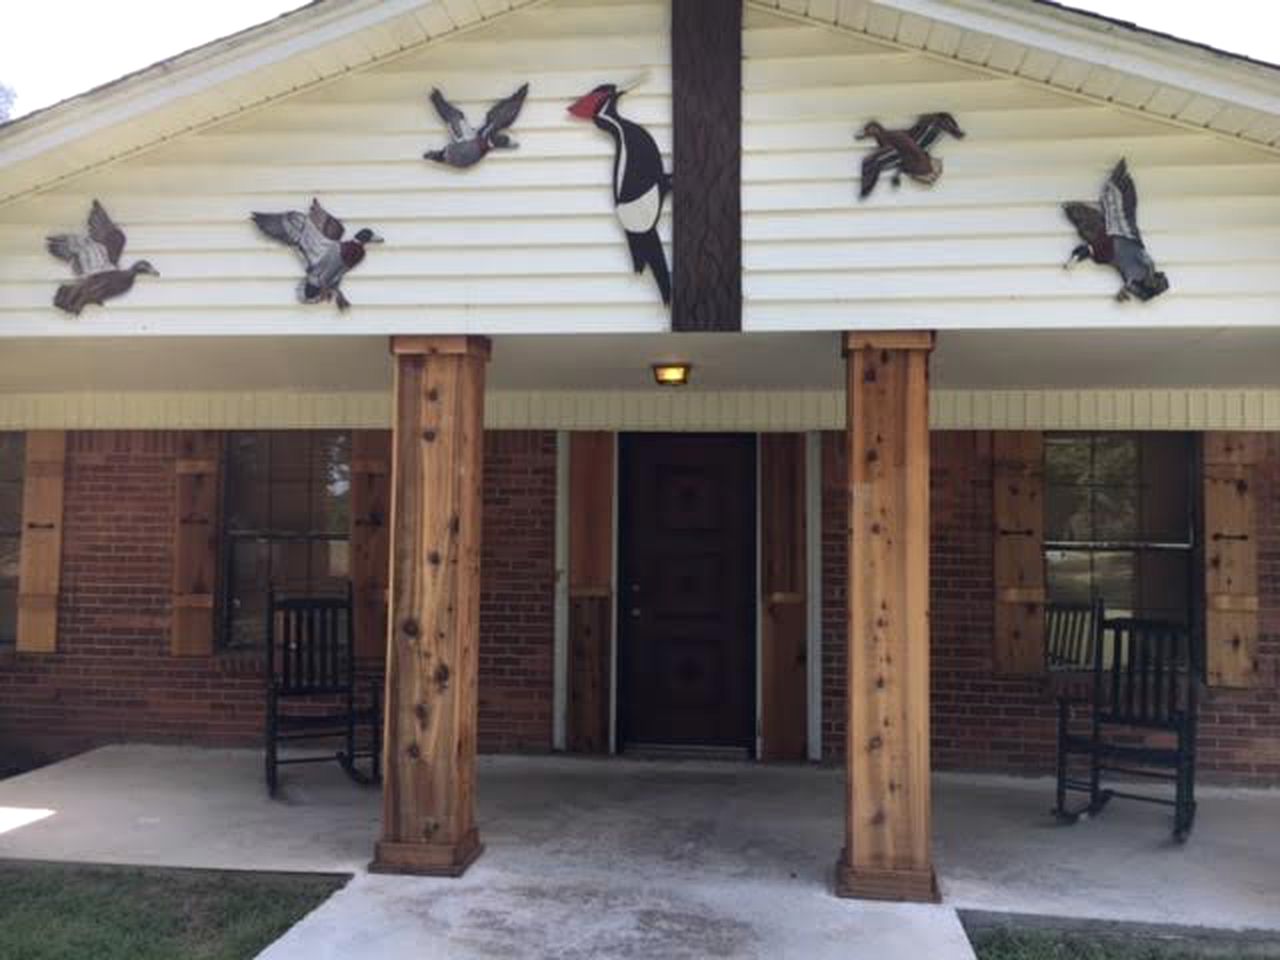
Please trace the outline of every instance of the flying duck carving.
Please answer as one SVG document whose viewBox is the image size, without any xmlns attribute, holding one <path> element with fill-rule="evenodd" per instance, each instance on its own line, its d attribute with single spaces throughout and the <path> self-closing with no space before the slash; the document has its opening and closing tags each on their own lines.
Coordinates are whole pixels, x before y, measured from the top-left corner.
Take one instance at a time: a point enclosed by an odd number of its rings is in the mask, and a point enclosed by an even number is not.
<svg viewBox="0 0 1280 960">
<path fill-rule="evenodd" d="M 635 272 L 640 273 L 648 266 L 665 304 L 671 304 L 671 278 L 663 246 L 657 228 L 664 202 L 671 189 L 671 176 L 664 171 L 661 153 L 652 135 L 643 127 L 619 115 L 617 108 L 619 99 L 641 82 L 637 81 L 621 88 L 613 84 L 601 84 L 568 106 L 570 114 L 580 119 L 589 120 L 612 137 L 615 143 L 615 156 L 612 188 L 616 214 L 626 234 Z"/>
<path fill-rule="evenodd" d="M 864 199 L 871 193 L 883 171 L 893 171 L 892 182 L 895 188 L 899 186 L 903 175 L 928 185 L 935 183 L 942 173 L 943 167 L 941 159 L 933 157 L 929 151 L 943 132 L 960 139 L 966 136 L 952 115 L 946 112 L 922 114 L 909 130 L 887 130 L 876 120 L 869 121 L 855 139 L 876 139 L 877 147 L 863 158 L 861 169 L 860 199 Z"/>
<path fill-rule="evenodd" d="M 296 250 L 307 270 L 298 288 L 298 300 L 304 304 L 334 300 L 341 311 L 351 306 L 339 287 L 346 274 L 364 260 L 366 244 L 382 242 L 382 238 L 366 227 L 356 233 L 353 239 L 343 240 L 345 225 L 325 210 L 314 198 L 308 212 L 290 211 L 279 213 L 252 212 L 252 220 L 263 234 Z"/>
<path fill-rule="evenodd" d="M 1170 288 L 1166 275 L 1158 270 L 1146 249 L 1137 224 L 1137 190 L 1123 158 L 1113 169 L 1103 187 L 1098 205 L 1085 202 L 1067 202 L 1062 205 L 1065 214 L 1075 227 L 1082 243 L 1074 248 L 1064 268 L 1089 258 L 1098 264 L 1108 264 L 1115 268 L 1123 280 L 1123 285 L 1116 295 L 1116 300 L 1123 302 L 1133 297 L 1146 302 Z"/>
<path fill-rule="evenodd" d="M 430 95 L 431 102 L 448 129 L 450 141 L 443 149 L 428 151 L 422 155 L 426 159 L 458 168 L 471 167 L 481 160 L 493 149 L 515 149 L 519 146 L 505 131 L 512 126 L 518 117 L 528 91 L 526 82 L 507 98 L 497 101 L 487 112 L 484 124 L 476 131 L 463 112 L 447 100 L 438 89 L 433 89 Z"/>
<path fill-rule="evenodd" d="M 89 304 L 103 305 L 105 301 L 129 292 L 138 274 L 159 276 L 158 272 L 147 260 L 139 260 L 126 269 L 120 269 L 119 260 L 126 243 L 125 233 L 111 219 L 99 201 L 94 199 L 88 218 L 88 235 L 60 234 L 46 238 L 46 249 L 54 256 L 69 263 L 78 280 L 58 286 L 53 305 L 76 316 Z"/>
</svg>

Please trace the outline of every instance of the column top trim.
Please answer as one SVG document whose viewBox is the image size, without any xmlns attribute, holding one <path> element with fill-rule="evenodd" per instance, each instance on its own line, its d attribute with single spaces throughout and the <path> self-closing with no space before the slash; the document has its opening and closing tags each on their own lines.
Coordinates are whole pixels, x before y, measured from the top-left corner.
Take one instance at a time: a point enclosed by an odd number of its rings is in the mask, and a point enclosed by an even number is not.
<svg viewBox="0 0 1280 960">
<path fill-rule="evenodd" d="M 923 330 L 903 330 L 901 331 L 870 331 L 844 332 L 842 339 L 843 353 L 847 354 L 859 350 L 895 349 L 932 351 L 936 337 L 935 331 Z"/>
<path fill-rule="evenodd" d="M 477 356 L 487 361 L 491 355 L 491 341 L 488 337 L 456 335 L 452 336 L 410 335 L 408 336 L 392 336 L 390 343 L 390 352 L 394 355 L 456 355 Z"/>
</svg>

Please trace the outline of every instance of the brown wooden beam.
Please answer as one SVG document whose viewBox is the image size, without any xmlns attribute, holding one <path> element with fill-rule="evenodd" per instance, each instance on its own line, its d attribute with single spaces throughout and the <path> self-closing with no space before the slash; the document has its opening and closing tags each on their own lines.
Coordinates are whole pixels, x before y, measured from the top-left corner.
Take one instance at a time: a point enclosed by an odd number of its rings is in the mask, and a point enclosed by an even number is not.
<svg viewBox="0 0 1280 960">
<path fill-rule="evenodd" d="M 841 896 L 876 899 L 934 901 L 939 898 L 930 853 L 929 666 L 929 485 L 928 360 L 934 337 L 928 331 L 846 334 L 849 531 L 846 842 L 836 873 L 836 893 Z"/>
<path fill-rule="evenodd" d="M 741 329 L 742 294 L 741 214 L 742 40 L 743 0 L 672 0 L 673 216 L 674 285 L 671 328 L 677 331 L 736 331 Z"/>
<path fill-rule="evenodd" d="M 603 430 L 570 434 L 569 523 L 569 657 L 567 711 L 567 747 L 570 752 L 607 753 L 609 749 L 611 646 L 614 607 L 612 585 L 614 551 L 613 534 L 613 513 L 615 434 Z"/>
<path fill-rule="evenodd" d="M 351 445 L 350 530 L 351 576 L 353 587 L 356 657 L 384 659 L 387 641 L 387 592 L 390 562 L 389 512 L 391 460 L 391 434 L 389 430 L 352 430 Z"/>
<path fill-rule="evenodd" d="M 475 762 L 478 718 L 478 680 L 484 377 L 491 346 L 485 338 L 467 337 L 393 338 L 395 364 L 391 531 L 392 570 L 385 709 L 383 834 L 370 867 L 371 871 L 460 876 L 481 851 L 474 813 Z"/>
<path fill-rule="evenodd" d="M 25 441 L 25 457 L 20 550 L 16 649 L 21 652 L 52 653 L 57 649 L 59 600 L 63 533 L 64 491 L 67 440 L 65 430 L 28 431 Z"/>
<path fill-rule="evenodd" d="M 804 433 L 770 433 L 760 437 L 760 571 L 762 611 L 761 632 L 761 758 L 767 761 L 803 761 L 807 754 L 807 590 L 806 446 Z"/>
</svg>

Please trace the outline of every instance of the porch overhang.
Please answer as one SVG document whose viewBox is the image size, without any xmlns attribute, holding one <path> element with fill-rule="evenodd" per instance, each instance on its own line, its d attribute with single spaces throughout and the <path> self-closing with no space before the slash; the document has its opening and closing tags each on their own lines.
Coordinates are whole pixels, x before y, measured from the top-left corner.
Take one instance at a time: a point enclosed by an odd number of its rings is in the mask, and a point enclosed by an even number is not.
<svg viewBox="0 0 1280 960">
<path fill-rule="evenodd" d="M 241 429 L 384 428 L 391 425 L 391 363 L 385 337 L 10 340 L 0 357 L 0 429 Z M 1280 429 L 1280 373 L 1271 359 L 1280 348 L 1280 331 L 1272 329 L 1142 329 L 1115 331 L 941 332 L 933 359 L 930 422 L 932 429 L 1127 429 L 1131 430 Z M 488 429 L 755 430 L 836 430 L 844 428 L 844 399 L 835 334 L 812 333 L 727 337 L 711 335 L 530 336 L 496 338 L 486 401 L 485 424 Z M 664 391 L 651 384 L 650 363 L 677 360 L 693 363 L 695 374 L 688 388 Z"/>
</svg>

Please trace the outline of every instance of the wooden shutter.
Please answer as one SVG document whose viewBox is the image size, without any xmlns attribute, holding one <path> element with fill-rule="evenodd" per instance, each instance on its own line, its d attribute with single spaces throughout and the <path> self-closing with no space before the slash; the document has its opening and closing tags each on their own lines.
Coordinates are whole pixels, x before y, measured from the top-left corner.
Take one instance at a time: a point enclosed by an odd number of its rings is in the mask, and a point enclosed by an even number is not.
<svg viewBox="0 0 1280 960">
<path fill-rule="evenodd" d="M 173 655 L 194 656 L 211 654 L 214 646 L 214 601 L 217 578 L 219 533 L 218 514 L 218 494 L 222 446 L 222 435 L 209 431 L 183 433 L 179 440 L 179 454 L 175 464 L 175 551 L 172 590 L 173 615 L 170 650 Z"/>
<path fill-rule="evenodd" d="M 1262 458 L 1265 437 L 1259 433 L 1209 432 L 1204 435 L 1203 513 L 1204 519 L 1206 670 L 1209 685 L 1228 687 L 1250 687 L 1259 684 L 1258 647 L 1258 550 L 1256 534 L 1256 498 L 1258 465 Z"/>
<path fill-rule="evenodd" d="M 567 749 L 573 752 L 608 753 L 613 602 L 612 587 L 613 552 L 614 433 L 598 431 L 570 434 L 569 521 L 569 605 L 567 729 Z"/>
<path fill-rule="evenodd" d="M 57 617 L 62 541 L 66 436 L 64 431 L 34 431 L 26 433 L 17 622 L 17 651 L 47 653 L 57 650 Z"/>
<path fill-rule="evenodd" d="M 1044 515 L 1043 434 L 1037 431 L 995 431 L 992 442 L 994 487 L 993 491 L 995 608 L 994 615 L 994 666 L 996 673 L 1007 675 L 1037 674 L 1045 670 L 1044 606 L 1046 597 L 1043 539 Z"/>
<path fill-rule="evenodd" d="M 367 658 L 385 657 L 387 641 L 387 596 L 390 561 L 389 527 L 391 436 L 389 430 L 356 430 L 352 432 L 351 455 L 351 578 L 353 582 L 356 656 Z"/>
<path fill-rule="evenodd" d="M 761 713 L 762 757 L 766 760 L 805 760 L 807 740 L 807 603 L 805 487 L 805 435 L 797 433 L 761 435 L 761 524 L 762 662 Z"/>
</svg>

